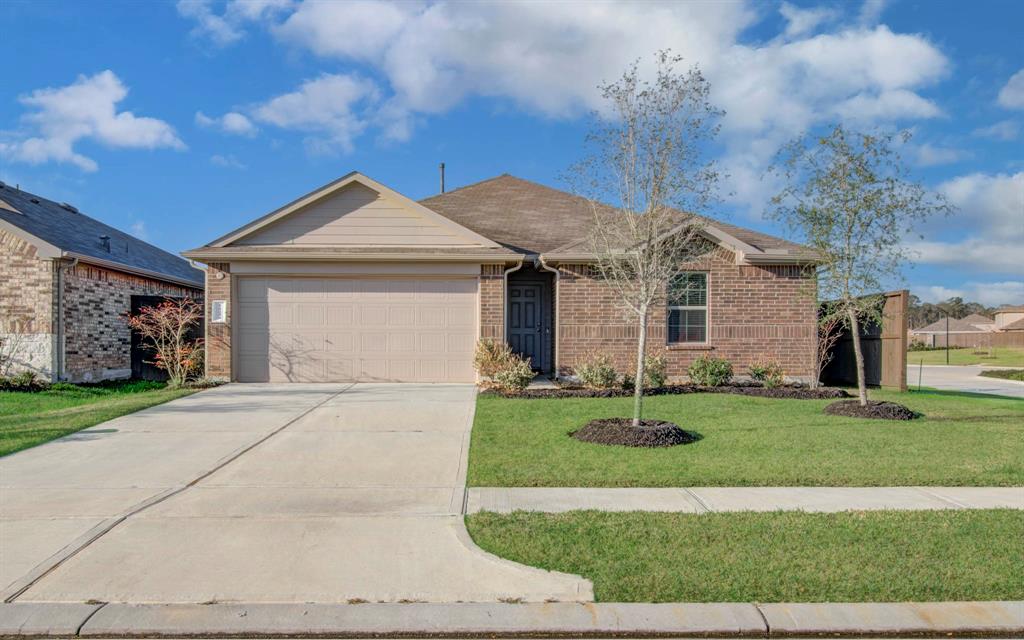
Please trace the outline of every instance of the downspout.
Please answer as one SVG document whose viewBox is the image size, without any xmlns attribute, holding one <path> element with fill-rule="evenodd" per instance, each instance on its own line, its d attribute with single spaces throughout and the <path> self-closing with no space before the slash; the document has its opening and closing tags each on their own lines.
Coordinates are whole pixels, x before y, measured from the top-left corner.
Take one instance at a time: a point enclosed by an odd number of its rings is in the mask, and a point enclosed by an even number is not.
<svg viewBox="0 0 1024 640">
<path fill-rule="evenodd" d="M 55 376 L 57 381 L 65 381 L 66 356 L 65 333 L 64 326 L 65 322 L 64 313 L 64 273 L 66 269 L 73 269 L 78 263 L 78 258 L 60 258 L 55 261 L 56 265 L 57 292 L 56 299 L 57 314 L 56 321 L 56 359 Z"/>
<path fill-rule="evenodd" d="M 560 271 L 546 264 L 543 255 L 538 254 L 535 260 L 535 266 L 542 270 L 550 272 L 554 274 L 554 323 L 552 340 L 554 341 L 554 352 L 553 356 L 554 360 L 552 369 L 554 374 L 555 379 L 559 379 L 559 370 L 560 360 L 559 356 L 560 348 L 560 341 L 559 326 L 561 314 L 560 311 L 560 294 L 559 290 L 560 278 Z"/>
<path fill-rule="evenodd" d="M 502 334 L 502 342 L 507 342 L 507 313 L 508 309 L 507 304 L 508 284 L 508 277 L 510 273 L 517 271 L 524 266 L 524 261 L 521 259 L 514 267 L 504 270 L 503 275 L 503 284 L 502 299 L 503 303 L 502 308 L 502 325 L 503 329 Z"/>
</svg>

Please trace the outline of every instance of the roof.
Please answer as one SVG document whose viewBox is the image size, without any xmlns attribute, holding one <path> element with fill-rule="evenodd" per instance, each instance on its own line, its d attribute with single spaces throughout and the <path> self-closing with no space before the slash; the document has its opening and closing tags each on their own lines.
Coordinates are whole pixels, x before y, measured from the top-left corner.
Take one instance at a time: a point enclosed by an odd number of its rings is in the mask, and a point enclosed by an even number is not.
<svg viewBox="0 0 1024 640">
<path fill-rule="evenodd" d="M 492 260 L 515 262 L 521 260 L 522 254 L 503 247 L 339 247 L 280 245 L 242 245 L 219 247 L 204 247 L 184 253 L 197 259 L 216 261 L 274 259 L 299 260 L 351 260 L 355 261 L 370 260 L 392 261 L 407 260 L 481 261 Z"/>
<path fill-rule="evenodd" d="M 972 314 L 966 317 L 958 319 L 949 317 L 948 328 L 949 332 L 990 332 L 994 323 L 991 319 L 979 314 Z M 946 319 L 942 318 L 924 327 L 911 331 L 914 333 L 944 333 L 947 329 Z"/>
<path fill-rule="evenodd" d="M 1023 318 L 1006 325 L 1001 328 L 1002 331 L 1024 331 L 1024 318 Z"/>
<path fill-rule="evenodd" d="M 8 206 L 0 206 L 0 227 L 36 246 L 40 253 L 49 257 L 70 257 L 146 276 L 201 288 L 204 280 L 202 271 L 194 267 L 186 260 L 152 245 L 79 212 L 73 207 L 55 202 L 34 194 L 0 183 L 0 200 Z M 100 236 L 109 236 L 109 252 L 105 246 Z"/>
<path fill-rule="evenodd" d="M 995 310 L 993 313 L 995 314 L 1008 313 L 1024 313 L 1024 306 L 1006 306 Z"/>
<path fill-rule="evenodd" d="M 421 204 L 468 228 L 509 248 L 526 253 L 543 254 L 584 248 L 594 217 L 587 199 L 524 179 L 505 174 L 421 200 Z M 764 255 L 765 260 L 813 260 L 816 254 L 808 247 L 763 233 L 709 219 L 703 218 L 710 234 L 723 241 Z"/>
</svg>

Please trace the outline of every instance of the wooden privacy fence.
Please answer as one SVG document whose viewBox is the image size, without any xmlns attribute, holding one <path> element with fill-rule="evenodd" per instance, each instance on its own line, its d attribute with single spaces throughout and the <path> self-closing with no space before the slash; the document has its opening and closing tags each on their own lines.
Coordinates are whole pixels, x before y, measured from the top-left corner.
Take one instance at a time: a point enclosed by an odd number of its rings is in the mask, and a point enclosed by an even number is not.
<svg viewBox="0 0 1024 640">
<path fill-rule="evenodd" d="M 1006 332 L 949 333 L 949 346 L 966 348 L 975 347 L 980 348 L 1003 347 L 1024 347 L 1024 331 L 1010 331 Z M 946 347 L 946 333 L 933 333 L 931 334 L 916 334 L 910 339 L 935 347 Z"/>
<path fill-rule="evenodd" d="M 866 383 L 870 386 L 878 386 L 905 391 L 907 387 L 907 355 L 908 317 L 907 313 L 909 294 L 907 289 L 882 293 L 882 324 L 866 323 L 862 326 L 861 343 L 864 358 Z M 832 358 L 822 373 L 822 382 L 829 385 L 844 386 L 853 386 L 857 384 L 856 364 L 852 336 L 848 329 L 844 329 L 832 352 Z"/>
</svg>

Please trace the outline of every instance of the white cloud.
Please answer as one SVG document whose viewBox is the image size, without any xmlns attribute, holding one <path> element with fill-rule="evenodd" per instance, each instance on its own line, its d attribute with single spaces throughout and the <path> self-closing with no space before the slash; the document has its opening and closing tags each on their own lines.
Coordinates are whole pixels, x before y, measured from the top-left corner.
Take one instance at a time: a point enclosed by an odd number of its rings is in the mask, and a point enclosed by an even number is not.
<svg viewBox="0 0 1024 640">
<path fill-rule="evenodd" d="M 137 238 L 144 241 L 148 240 L 148 232 L 144 221 L 136 221 L 130 225 L 130 233 Z"/>
<path fill-rule="evenodd" d="M 877 23 L 888 4 L 888 0 L 864 0 L 858 15 L 858 21 L 864 25 L 873 25 Z"/>
<path fill-rule="evenodd" d="M 368 121 L 363 108 L 379 99 L 379 92 L 372 82 L 353 74 L 325 74 L 315 79 L 306 81 L 295 91 L 277 96 L 253 108 L 252 115 L 258 121 L 282 128 L 308 132 L 307 144 L 315 151 L 326 152 L 339 148 L 346 152 L 352 152 L 354 138 L 366 128 Z"/>
<path fill-rule="evenodd" d="M 922 232 L 926 240 L 908 242 L 908 247 L 918 254 L 917 261 L 928 264 L 952 266 L 964 271 L 988 271 L 1024 275 L 1024 260 L 1021 256 L 1021 248 L 1024 244 L 1024 171 L 1013 175 L 1001 174 L 991 175 L 978 173 L 961 176 L 942 183 L 938 188 L 959 210 L 952 218 L 932 220 Z M 933 239 L 928 236 L 955 235 L 955 239 Z"/>
<path fill-rule="evenodd" d="M 31 132 L 10 142 L 0 142 L 0 154 L 17 161 L 35 164 L 51 161 L 72 163 L 85 171 L 95 171 L 99 167 L 94 160 L 74 150 L 79 141 L 95 141 L 113 148 L 162 148 L 185 149 L 184 144 L 169 124 L 159 119 L 135 116 L 131 111 L 117 111 L 117 104 L 127 96 L 129 90 L 112 71 L 107 70 L 91 76 L 80 75 L 74 83 L 63 87 L 39 89 L 19 98 L 20 103 L 33 110 L 21 118 Z"/>
<path fill-rule="evenodd" d="M 226 155 L 216 154 L 210 157 L 210 163 L 220 167 L 234 169 L 245 169 L 248 167 L 233 155 Z"/>
<path fill-rule="evenodd" d="M 1024 69 L 1021 69 L 1012 76 L 998 94 L 998 102 L 1002 107 L 1017 109 L 1024 109 Z"/>
<path fill-rule="evenodd" d="M 911 292 L 920 297 L 922 301 L 934 303 L 944 301 L 952 297 L 960 297 L 967 301 L 978 302 L 990 307 L 995 307 L 1006 304 L 1013 304 L 1017 305 L 1024 301 L 1024 281 L 999 281 L 989 282 L 969 281 L 958 287 L 947 287 L 943 285 L 916 285 L 911 288 Z"/>
<path fill-rule="evenodd" d="M 1020 127 L 1018 123 L 1012 120 L 1004 120 L 987 127 L 977 128 L 971 134 L 978 137 L 984 137 L 998 140 L 1007 141 L 1015 140 L 1019 136 Z"/>
<path fill-rule="evenodd" d="M 214 13 L 211 0 L 179 0 L 176 6 L 178 13 L 183 17 L 194 20 L 196 24 L 191 33 L 194 37 L 207 39 L 217 46 L 224 47 L 241 40 L 245 35 L 246 23 L 260 20 L 288 8 L 292 4 L 291 0 L 229 0 L 222 15 Z"/>
<path fill-rule="evenodd" d="M 250 136 L 255 135 L 257 129 L 248 117 L 238 112 L 229 112 L 219 117 L 211 117 L 200 111 L 195 114 L 195 120 L 198 125 L 209 128 L 216 128 L 221 130 L 226 133 L 237 135 Z"/>
<path fill-rule="evenodd" d="M 791 38 L 813 32 L 818 26 L 827 21 L 834 19 L 838 15 L 835 10 L 822 7 L 807 9 L 798 7 L 787 2 L 783 2 L 779 9 L 781 15 L 786 19 L 787 23 L 784 35 Z"/>
<path fill-rule="evenodd" d="M 958 149 L 933 145 L 929 143 L 924 143 L 913 148 L 913 152 L 915 156 L 916 163 L 921 166 L 933 166 L 952 163 L 961 159 L 965 156 L 964 152 Z"/>
</svg>

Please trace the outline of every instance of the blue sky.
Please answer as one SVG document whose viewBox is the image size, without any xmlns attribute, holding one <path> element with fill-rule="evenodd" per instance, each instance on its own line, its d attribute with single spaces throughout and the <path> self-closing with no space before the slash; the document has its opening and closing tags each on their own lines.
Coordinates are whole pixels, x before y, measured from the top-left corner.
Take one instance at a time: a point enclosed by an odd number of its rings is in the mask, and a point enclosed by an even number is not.
<svg viewBox="0 0 1024 640">
<path fill-rule="evenodd" d="M 0 179 L 56 200 L 71 202 L 87 213 L 174 252 L 193 248 L 351 170 L 359 170 L 415 199 L 437 192 L 437 162 L 446 161 L 450 188 L 506 172 L 559 187 L 566 167 L 578 158 L 587 112 L 601 106 L 594 86 L 619 75 L 628 62 L 667 47 L 700 65 L 713 84 L 713 100 L 727 111 L 716 154 L 729 176 L 726 198 L 709 215 L 785 236 L 761 216 L 774 185 L 760 176 L 779 144 L 805 130 L 841 120 L 855 127 L 908 128 L 915 136 L 903 152 L 918 178 L 959 205 L 959 215 L 922 226 L 923 239 L 908 238 L 920 257 L 899 283 L 929 301 L 957 294 L 989 304 L 1024 303 L 1024 51 L 1020 36 L 1024 2 L 1003 2 L 725 3 L 412 3 L 257 0 L 246 2 L 6 2 L 0 3 L 0 59 L 7 61 L 0 89 Z"/>
</svg>

